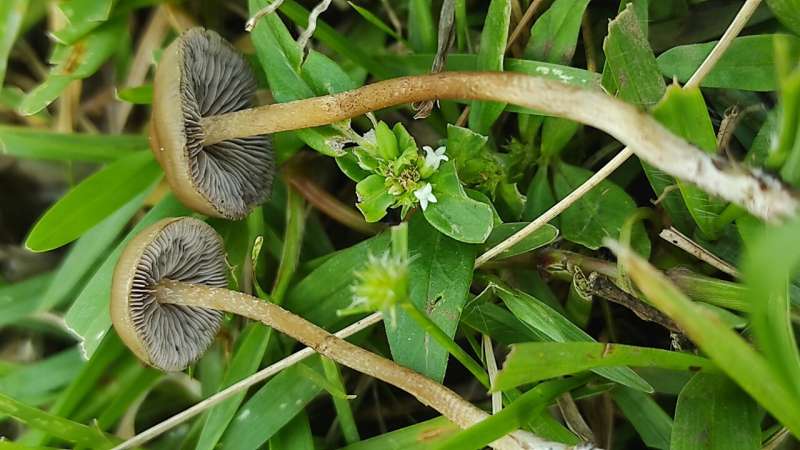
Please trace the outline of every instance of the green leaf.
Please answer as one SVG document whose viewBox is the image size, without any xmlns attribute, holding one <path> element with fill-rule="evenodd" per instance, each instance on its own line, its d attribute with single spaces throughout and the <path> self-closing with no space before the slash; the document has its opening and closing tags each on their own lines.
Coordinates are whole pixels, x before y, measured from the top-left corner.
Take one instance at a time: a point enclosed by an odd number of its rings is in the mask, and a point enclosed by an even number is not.
<svg viewBox="0 0 800 450">
<path fill-rule="evenodd" d="M 606 58 L 606 63 L 603 73 L 603 84 L 607 91 L 625 101 L 642 106 L 651 106 L 660 100 L 666 88 L 663 78 L 658 68 L 654 54 L 648 43 L 646 35 L 641 28 L 632 3 L 628 5 L 609 25 L 609 31 L 603 45 Z"/>
<path fill-rule="evenodd" d="M 503 170 L 487 144 L 488 138 L 469 129 L 448 124 L 447 129 L 447 154 L 455 166 L 461 180 L 464 184 L 477 187 L 484 192 L 493 193 L 499 182 L 503 180 L 504 176 Z"/>
<path fill-rule="evenodd" d="M 287 424 L 282 428 L 270 439 L 269 444 L 270 450 L 315 450 L 314 442 L 314 438 L 311 431 L 308 416 L 304 411 L 301 411 Z"/>
<path fill-rule="evenodd" d="M 90 31 L 94 29 L 102 22 L 108 19 L 115 0 L 70 0 L 59 3 L 59 8 L 62 12 L 66 20 L 63 27 L 50 33 L 59 43 L 68 45 L 73 43 Z"/>
<path fill-rule="evenodd" d="M 623 414 L 631 423 L 648 448 L 657 448 L 663 450 L 670 450 L 670 441 L 673 425 L 671 417 L 666 413 L 650 395 L 628 388 L 620 386 L 615 388 L 612 392 L 613 399 Z"/>
<path fill-rule="evenodd" d="M 452 239 L 438 232 L 416 214 L 410 222 L 409 239 L 409 254 L 411 261 L 409 268 L 409 296 L 412 303 L 421 311 L 426 312 L 445 334 L 452 338 L 458 325 L 460 314 L 467 299 L 467 295 L 472 278 L 476 247 Z M 448 358 L 448 352 L 427 335 L 416 322 L 401 309 L 396 311 L 396 325 L 387 320 L 386 331 L 393 357 L 396 362 L 438 381 L 443 380 Z"/>
<path fill-rule="evenodd" d="M 725 376 L 717 374 L 698 373 L 688 382 L 680 393 L 677 403 L 670 450 L 725 450 L 729 449 L 756 450 L 761 448 L 761 415 L 757 404 Z"/>
<path fill-rule="evenodd" d="M 800 0 L 767 0 L 766 3 L 773 12 L 775 17 L 785 26 L 791 30 L 796 34 L 800 35 Z"/>
<path fill-rule="evenodd" d="M 584 12 L 590 0 L 556 0 L 534 24 L 531 30 L 531 36 L 525 49 L 524 56 L 529 59 L 561 64 L 569 64 L 574 54 Z"/>
<path fill-rule="evenodd" d="M 109 162 L 126 157 L 148 148 L 148 143 L 146 137 L 137 135 L 106 135 L 73 133 L 69 134 L 18 126 L 6 125 L 0 125 L 0 153 L 22 158 L 72 161 Z"/>
<path fill-rule="evenodd" d="M 359 6 L 352 2 L 353 1 L 348 1 L 348 4 L 360 15 L 368 22 L 386 34 L 394 38 L 399 41 L 403 41 L 402 37 L 390 27 L 386 24 L 377 16 L 367 9 Z"/>
<path fill-rule="evenodd" d="M 442 450 L 469 450 L 482 448 L 490 443 L 525 424 L 538 413 L 543 410 L 560 395 L 582 384 L 586 381 L 580 377 L 575 377 L 568 379 L 551 381 L 542 383 L 518 397 L 515 401 L 499 412 L 460 432 L 449 438 L 436 448 Z"/>
<path fill-rule="evenodd" d="M 124 31 L 124 20 L 114 20 L 103 25 L 70 46 L 57 46 L 53 52 L 50 61 L 54 66 L 43 83 L 27 94 L 19 108 L 19 112 L 24 115 L 32 115 L 43 109 L 58 97 L 71 81 L 86 78 L 95 73 L 99 68 L 117 49 L 119 45 L 119 37 Z"/>
<path fill-rule="evenodd" d="M 0 413 L 11 416 L 32 428 L 45 431 L 54 436 L 79 446 L 93 448 L 108 448 L 119 442 L 118 438 L 107 436 L 102 432 L 94 428 L 65 419 L 30 406 L 0 393 Z"/>
<path fill-rule="evenodd" d="M 335 158 L 337 164 L 340 170 L 349 178 L 357 183 L 360 182 L 370 176 L 371 172 L 365 170 L 359 166 L 357 157 L 351 152 L 349 152 L 344 155 Z"/>
<path fill-rule="evenodd" d="M 750 317 L 753 334 L 759 347 L 777 375 L 783 378 L 785 384 L 796 392 L 797 398 L 800 398 L 800 355 L 797 342 L 794 335 L 790 309 L 789 287 L 800 266 L 800 252 L 795 250 L 800 230 L 800 221 L 795 220 L 782 226 L 765 228 L 747 244 L 747 251 L 742 260 L 742 273 L 746 282 L 748 299 L 752 299 Z"/>
<path fill-rule="evenodd" d="M 51 283 L 36 303 L 37 310 L 48 310 L 69 300 L 87 279 L 92 270 L 107 252 L 112 244 L 120 235 L 122 231 L 136 213 L 141 207 L 148 192 L 143 191 L 99 223 L 84 233 L 69 250 L 55 274 L 56 282 Z"/>
<path fill-rule="evenodd" d="M 658 349 L 625 345 L 588 342 L 529 342 L 512 345 L 512 350 L 497 377 L 493 386 L 494 391 L 508 390 L 522 385 L 602 367 L 632 366 L 637 367 L 654 367 L 677 370 L 714 370 L 715 366 L 707 359 L 689 354 Z"/>
<path fill-rule="evenodd" d="M 64 245 L 74 240 L 132 199 L 155 184 L 162 173 L 158 165 L 149 152 L 139 152 L 109 165 L 84 180 L 65 195 L 45 213 L 33 227 L 25 243 L 26 248 L 34 252 L 48 251 Z"/>
<path fill-rule="evenodd" d="M 559 155 L 564 148 L 580 128 L 580 124 L 576 122 L 561 118 L 553 117 L 545 117 L 542 127 L 541 148 L 541 155 L 544 160 L 550 160 Z"/>
<path fill-rule="evenodd" d="M 388 208 L 392 206 L 395 202 L 395 197 L 388 193 L 384 177 L 373 173 L 356 184 L 356 192 L 358 199 L 357 207 L 362 213 L 367 222 L 377 222 L 385 216 Z"/>
<path fill-rule="evenodd" d="M 250 323 L 237 340 L 236 348 L 230 361 L 218 391 L 223 389 L 237 382 L 255 372 L 261 361 L 274 332 L 269 328 L 260 323 Z M 247 392 L 242 391 L 212 408 L 206 415 L 201 433 L 195 450 L 214 449 L 227 430 L 234 427 L 236 423 L 234 417 Z M 270 414 L 275 417 L 281 414 Z M 240 411 L 246 411 L 246 406 Z"/>
<path fill-rule="evenodd" d="M 634 213 L 636 205 L 632 198 L 621 188 L 609 180 L 604 180 L 575 202 L 561 216 L 561 231 L 565 239 L 577 243 L 594 250 L 603 246 L 603 239 L 607 237 L 617 238 L 627 217 Z M 563 199 L 594 174 L 590 171 L 579 167 L 561 163 L 555 166 L 554 183 L 556 195 Z M 634 226 L 632 238 L 634 247 L 643 255 L 650 255 L 650 243 L 642 223 L 638 222 Z"/>
<path fill-rule="evenodd" d="M 425 52 L 430 53 L 436 51 L 437 36 L 433 17 L 431 0 L 408 0 L 408 42 L 414 52 L 419 53 Z"/>
<path fill-rule="evenodd" d="M 445 439 L 458 431 L 459 427 L 442 416 L 376 436 L 344 447 L 339 450 L 405 450 L 409 449 L 418 450 L 434 450 Z"/>
<path fill-rule="evenodd" d="M 21 367 L 6 374 L 0 378 L 0 393 L 7 395 L 25 403 L 37 405 L 50 401 L 53 395 L 66 386 L 77 374 L 83 364 L 78 350 L 74 347 L 49 357 Z"/>
<path fill-rule="evenodd" d="M 91 357 L 108 330 L 111 324 L 108 308 L 108 300 L 110 296 L 112 274 L 120 254 L 129 240 L 138 234 L 145 227 L 163 218 L 187 215 L 190 211 L 177 201 L 173 196 L 169 195 L 162 200 L 145 215 L 108 256 L 85 285 L 75 301 L 65 315 L 65 321 L 71 332 L 81 339 L 81 348 L 86 358 Z"/>
<path fill-rule="evenodd" d="M 285 425 L 322 391 L 320 387 L 301 375 L 299 366 L 293 366 L 282 371 L 260 389 L 242 406 L 223 437 L 220 445 L 220 449 L 250 450 L 259 448 L 271 437 Z M 313 366 L 315 371 L 321 371 L 317 360 Z"/>
<path fill-rule="evenodd" d="M 652 112 L 654 117 L 674 133 L 686 139 L 691 143 L 708 153 L 716 153 L 716 136 L 706 106 L 699 88 L 682 89 L 676 85 L 670 85 L 663 99 L 654 107 Z M 725 207 L 727 203 L 712 197 L 704 191 L 681 180 L 676 179 L 684 201 L 694 221 L 705 237 L 716 237 L 719 232 L 717 228 L 718 217 Z"/>
<path fill-rule="evenodd" d="M 596 342 L 593 338 L 556 311 L 535 298 L 518 290 L 512 290 L 499 285 L 494 285 L 495 290 L 505 304 L 514 315 L 527 326 L 539 332 L 556 342 Z M 652 387 L 643 379 L 630 369 L 626 367 L 618 367 L 614 368 L 597 368 L 592 371 L 608 379 L 643 392 L 653 392 Z"/>
<path fill-rule="evenodd" d="M 23 18 L 28 7 L 29 0 L 7 0 L 0 3 L 0 86 L 2 86 L 5 78 L 9 54 L 20 31 Z"/>
<path fill-rule="evenodd" d="M 737 37 L 702 81 L 700 86 L 755 91 L 772 91 L 777 90 L 775 59 L 773 48 L 773 35 L 769 34 Z M 682 83 L 687 82 L 716 44 L 716 41 L 707 43 L 687 45 L 675 47 L 659 55 L 657 60 L 660 71 L 667 78 L 675 78 Z M 796 47 L 800 47 L 800 38 L 792 36 L 785 36 Z"/>
<path fill-rule="evenodd" d="M 548 173 L 549 165 L 543 164 L 538 166 L 527 192 L 525 208 L 523 209 L 522 219 L 528 221 L 534 220 L 553 206 L 556 202 L 554 194 L 548 178 Z M 555 224 L 559 224 L 558 217 L 552 221 Z"/>
<path fill-rule="evenodd" d="M 784 378 L 778 375 L 765 358 L 759 354 L 741 337 L 733 331 L 710 310 L 692 302 L 662 274 L 630 250 L 614 245 L 613 249 L 636 285 L 653 305 L 668 315 L 685 331 L 687 336 L 724 372 L 796 435 L 800 435 L 800 410 L 796 407 L 800 402 L 800 397 L 793 388 L 787 385 Z"/>
<path fill-rule="evenodd" d="M 355 320 L 353 316 L 341 317 L 336 312 L 352 304 L 352 294 L 351 287 L 355 280 L 354 273 L 364 265 L 370 255 L 382 255 L 389 247 L 389 233 L 382 233 L 330 256 L 322 263 L 301 280 L 292 286 L 287 295 L 285 302 L 285 308 L 326 329 L 337 329 Z"/>
<path fill-rule="evenodd" d="M 511 9 L 511 0 L 492 0 L 486 13 L 477 60 L 477 69 L 481 71 L 503 71 L 503 63 L 509 30 Z M 505 108 L 505 104 L 494 102 L 472 102 L 472 107 L 469 114 L 469 127 L 476 132 L 482 134 L 488 134 L 489 130 Z"/>
<path fill-rule="evenodd" d="M 134 104 L 143 105 L 152 103 L 153 93 L 153 84 L 145 84 L 145 85 L 129 87 L 119 89 L 116 93 L 117 98 L 123 101 Z"/>
<path fill-rule="evenodd" d="M 549 244 L 553 242 L 558 236 L 559 231 L 556 227 L 547 224 L 528 235 L 521 241 L 498 255 L 493 259 L 498 260 L 529 252 Z M 484 252 L 508 238 L 525 227 L 527 223 L 519 222 L 521 223 L 506 223 L 495 226 L 488 238 L 481 248 L 481 252 Z"/>
<path fill-rule="evenodd" d="M 493 225 L 493 212 L 490 206 L 484 203 L 474 200 L 467 196 L 459 180 L 452 162 L 447 162 L 442 164 L 436 172 L 428 179 L 433 187 L 433 193 L 437 199 L 437 203 L 430 203 L 423 213 L 428 222 L 441 232 L 461 242 L 474 243 L 482 243 L 487 239 L 491 232 Z"/>
<path fill-rule="evenodd" d="M 12 284 L 0 286 L 0 328 L 14 323 L 18 320 L 26 317 L 36 311 L 38 307 L 38 302 L 31 300 L 44 291 L 52 281 L 53 277 L 52 271 L 44 274 L 35 276 Z"/>
</svg>

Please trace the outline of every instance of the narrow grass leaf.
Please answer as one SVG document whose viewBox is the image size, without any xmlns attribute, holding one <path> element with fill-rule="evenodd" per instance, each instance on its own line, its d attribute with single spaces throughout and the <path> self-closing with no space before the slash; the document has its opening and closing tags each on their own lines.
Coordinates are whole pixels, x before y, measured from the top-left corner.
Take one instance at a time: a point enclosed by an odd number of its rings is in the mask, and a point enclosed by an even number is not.
<svg viewBox="0 0 800 450">
<path fill-rule="evenodd" d="M 784 25 L 795 33 L 800 35 L 800 0 L 767 0 L 766 3 L 773 12 L 775 17 Z"/>
<path fill-rule="evenodd" d="M 269 441 L 269 450 L 315 450 L 314 439 L 311 430 L 308 416 L 305 411 L 301 411 L 288 423 L 277 432 Z"/>
<path fill-rule="evenodd" d="M 109 162 L 132 155 L 137 152 L 148 148 L 147 137 L 138 135 L 109 135 L 70 133 L 59 133 L 51 131 L 11 125 L 0 125 L 0 153 L 24 159 L 41 159 L 67 161 Z"/>
<path fill-rule="evenodd" d="M 609 24 L 609 31 L 603 45 L 606 58 L 606 63 L 603 73 L 603 84 L 609 93 L 615 95 L 628 102 L 642 106 L 651 106 L 660 100 L 666 88 L 663 78 L 658 68 L 654 54 L 648 43 L 646 36 L 640 26 L 633 4 L 629 3 L 627 7 Z"/>
<path fill-rule="evenodd" d="M 716 137 L 706 105 L 699 88 L 683 89 L 673 84 L 667 90 L 662 100 L 654 107 L 652 112 L 654 117 L 674 133 L 686 139 L 691 143 L 708 153 L 716 153 Z M 705 237 L 714 238 L 718 235 L 717 224 L 720 213 L 724 210 L 726 203 L 711 196 L 697 187 L 676 178 L 676 183 L 680 189 L 684 201 L 694 221 Z"/>
<path fill-rule="evenodd" d="M 800 410 L 796 407 L 800 402 L 800 398 L 791 387 L 787 386 L 784 378 L 778 375 L 763 356 L 757 353 L 748 343 L 721 321 L 715 314 L 691 301 L 671 282 L 648 263 L 630 250 L 613 243 L 609 243 L 619 259 L 626 267 L 631 278 L 651 303 L 672 318 L 716 365 L 796 435 L 800 435 Z"/>
<path fill-rule="evenodd" d="M 62 12 L 66 20 L 64 25 L 59 29 L 52 32 L 51 34 L 60 44 L 70 45 L 109 18 L 110 12 L 116 0 L 71 0 L 59 4 L 59 8 Z"/>
<path fill-rule="evenodd" d="M 336 396 L 331 396 L 333 401 L 342 434 L 345 440 L 348 444 L 356 442 L 360 440 L 359 433 L 350 403 L 348 398 L 340 398 Z M 340 392 L 346 392 L 344 383 L 337 363 L 327 358 L 321 357 L 322 366 L 327 380 L 335 386 Z"/>
<path fill-rule="evenodd" d="M 20 30 L 24 16 L 28 7 L 29 0 L 7 0 L 0 4 L 0 86 L 2 86 L 5 76 L 9 55 Z"/>
<path fill-rule="evenodd" d="M 322 392 L 322 388 L 301 375 L 297 366 L 293 366 L 286 369 L 269 381 L 262 387 L 241 407 L 223 436 L 218 448 L 222 449 L 245 450 L 254 450 L 260 447 L 305 408 L 307 404 Z M 314 371 L 321 371 L 318 360 L 312 366 Z"/>
<path fill-rule="evenodd" d="M 142 205 L 148 192 L 144 191 L 129 201 L 102 221 L 84 233 L 69 250 L 55 274 L 55 282 L 52 282 L 44 292 L 37 303 L 37 310 L 48 310 L 67 301 L 71 297 L 97 266 L 101 258 L 120 235 L 124 228 Z"/>
<path fill-rule="evenodd" d="M 57 46 L 50 59 L 51 64 L 56 64 L 50 71 L 45 81 L 27 94 L 19 108 L 19 112 L 24 115 L 32 115 L 43 109 L 58 97 L 71 81 L 86 78 L 95 73 L 99 68 L 117 49 L 119 45 L 119 37 L 124 31 L 124 20 L 118 19 L 109 22 L 101 26 L 70 46 Z"/>
<path fill-rule="evenodd" d="M 497 377 L 493 386 L 494 391 L 507 390 L 522 385 L 602 367 L 630 366 L 635 367 L 654 367 L 677 370 L 714 370 L 715 366 L 710 360 L 689 354 L 658 349 L 617 344 L 608 344 L 588 342 L 529 342 L 512 345 L 512 350 Z"/>
<path fill-rule="evenodd" d="M 485 18 L 477 60 L 477 69 L 481 71 L 503 71 L 503 65 L 505 50 L 507 43 L 510 22 L 511 6 L 510 0 L 491 0 Z M 497 119 L 505 108 L 505 104 L 494 102 L 473 102 L 469 115 L 469 127 L 474 131 L 481 134 L 487 135 L 491 126 Z"/>
<path fill-rule="evenodd" d="M 400 41 L 403 41 L 402 37 L 394 30 L 390 27 L 377 16 L 366 8 L 359 6 L 352 1 L 348 1 L 348 4 L 360 15 L 368 22 L 386 34 Z"/>
<path fill-rule="evenodd" d="M 752 299 L 750 318 L 753 332 L 759 347 L 777 375 L 782 377 L 786 385 L 795 391 L 796 398 L 800 398 L 800 356 L 791 318 L 790 305 L 789 286 L 800 266 L 800 253 L 795 249 L 800 235 L 800 221 L 795 220 L 782 226 L 766 228 L 748 244 L 746 253 L 742 261 L 742 270 L 747 288 L 748 298 Z"/>
<path fill-rule="evenodd" d="M 414 52 L 419 53 L 430 53 L 436 51 L 437 36 L 432 11 L 432 4 L 431 0 L 408 0 L 408 19 L 407 23 L 408 31 L 408 42 Z"/>
<path fill-rule="evenodd" d="M 162 174 L 161 170 L 149 152 L 139 152 L 111 164 L 88 177 L 66 194 L 43 215 L 32 228 L 25 242 L 26 249 L 36 252 L 48 251 L 62 246 L 71 242 L 109 216 L 132 199 L 149 189 Z"/>
<path fill-rule="evenodd" d="M 457 328 L 461 312 L 466 301 L 473 272 L 473 265 L 477 250 L 474 246 L 459 242 L 438 232 L 417 214 L 410 222 L 409 233 L 409 254 L 411 261 L 409 268 L 409 296 L 412 303 L 421 311 L 425 311 L 444 333 L 452 338 Z M 397 362 L 440 382 L 444 377 L 449 353 L 428 336 L 416 322 L 401 309 L 397 309 L 396 326 L 387 325 L 386 330 L 393 358 Z"/>
<path fill-rule="evenodd" d="M 77 374 L 83 363 L 78 350 L 74 347 L 35 362 L 18 368 L 0 377 L 0 392 L 19 401 L 33 405 L 40 405 L 49 400 L 70 382 Z"/>
<path fill-rule="evenodd" d="M 43 411 L 16 400 L 0 393 L 0 413 L 6 414 L 16 419 L 34 429 L 41 430 L 66 441 L 80 446 L 92 448 L 109 448 L 120 440 L 116 438 L 108 436 L 98 430 Z"/>
<path fill-rule="evenodd" d="M 464 430 L 457 433 L 435 448 L 441 450 L 469 450 L 482 448 L 499 438 L 527 423 L 533 416 L 553 402 L 558 396 L 584 383 L 586 378 L 580 377 L 575 377 L 568 379 L 551 381 L 542 383 L 518 397 L 515 401 L 497 413 Z"/>
<path fill-rule="evenodd" d="M 722 374 L 698 373 L 688 382 L 678 397 L 671 442 L 670 450 L 756 450 L 761 448 L 761 415 L 757 404 L 735 384 Z"/>
<path fill-rule="evenodd" d="M 495 284 L 494 287 L 497 293 L 512 313 L 527 326 L 544 334 L 551 340 L 557 342 L 595 342 L 593 338 L 560 314 L 534 297 L 518 290 L 514 290 Z M 645 392 L 653 392 L 652 388 L 648 383 L 629 368 L 625 367 L 615 367 L 613 368 L 597 368 L 592 371 L 608 379 L 632 388 Z"/>
<path fill-rule="evenodd" d="M 153 95 L 153 84 L 144 84 L 146 85 L 134 86 L 120 89 L 115 92 L 118 99 L 132 104 L 143 105 L 148 105 L 152 103 Z"/>
<path fill-rule="evenodd" d="M 522 240 L 494 258 L 496 260 L 502 259 L 529 252 L 549 244 L 553 242 L 558 236 L 559 230 L 552 225 L 546 224 L 527 236 Z M 500 224 L 494 227 L 491 234 L 481 248 L 481 252 L 484 252 L 498 244 L 522 229 L 528 224 L 524 222 L 508 223 Z"/>
<path fill-rule="evenodd" d="M 442 441 L 455 433 L 460 429 L 454 424 L 442 416 L 389 432 L 349 445 L 338 450 L 405 450 L 409 449 L 420 450 L 431 450 L 437 447 Z"/>
<path fill-rule="evenodd" d="M 46 290 L 48 285 L 53 281 L 53 272 L 48 272 L 43 274 L 31 277 L 21 281 L 11 284 L 0 286 L 0 328 L 13 324 L 18 320 L 26 317 L 36 311 L 41 293 Z"/>
<path fill-rule="evenodd" d="M 743 36 L 735 39 L 714 67 L 702 81 L 700 86 L 705 87 L 759 91 L 775 91 L 778 87 L 776 78 L 775 55 L 773 49 L 773 34 Z M 664 76 L 671 79 L 675 78 L 682 83 L 686 83 L 718 42 L 707 42 L 709 43 L 687 45 L 675 47 L 661 54 L 657 59 L 659 68 Z M 800 38 L 792 36 L 784 36 L 796 46 L 800 48 Z"/>
<path fill-rule="evenodd" d="M 576 49 L 577 41 L 584 12 L 590 0 L 556 0 L 536 21 L 531 29 L 531 36 L 523 54 L 528 59 L 564 64 L 568 64 L 571 60 Z"/>
<path fill-rule="evenodd" d="M 670 442 L 673 426 L 672 418 L 668 415 L 650 395 L 628 388 L 619 386 L 612 391 L 612 398 L 623 414 L 631 423 L 648 448 L 657 448 L 663 450 L 670 450 Z"/>
</svg>

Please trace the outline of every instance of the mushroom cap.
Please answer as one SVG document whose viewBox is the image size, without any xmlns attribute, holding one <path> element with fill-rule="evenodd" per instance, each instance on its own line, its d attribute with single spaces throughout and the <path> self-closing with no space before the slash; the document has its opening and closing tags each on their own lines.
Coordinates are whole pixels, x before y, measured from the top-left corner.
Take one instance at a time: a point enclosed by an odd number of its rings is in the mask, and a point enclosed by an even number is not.
<svg viewBox="0 0 800 450">
<path fill-rule="evenodd" d="M 155 286 L 163 279 L 217 287 L 227 287 L 225 251 L 222 240 L 213 228 L 204 222 L 193 218 L 168 218 L 149 226 L 129 242 L 120 256 L 113 275 L 110 310 L 114 328 L 127 346 L 142 360 L 155 367 L 165 371 L 180 371 L 196 361 L 214 340 L 224 315 L 217 310 L 158 302 Z"/>
<path fill-rule="evenodd" d="M 194 210 L 210 216 L 237 219 L 245 217 L 253 207 L 263 202 L 270 194 L 275 168 L 270 136 L 264 135 L 232 139 L 209 145 L 203 145 L 205 135 L 201 125 L 201 119 L 251 107 L 256 88 L 256 81 L 250 66 L 238 52 L 215 32 L 201 28 L 192 28 L 184 33 L 165 49 L 156 71 L 150 130 L 152 150 L 165 171 L 166 177 L 176 196 L 185 204 Z"/>
</svg>

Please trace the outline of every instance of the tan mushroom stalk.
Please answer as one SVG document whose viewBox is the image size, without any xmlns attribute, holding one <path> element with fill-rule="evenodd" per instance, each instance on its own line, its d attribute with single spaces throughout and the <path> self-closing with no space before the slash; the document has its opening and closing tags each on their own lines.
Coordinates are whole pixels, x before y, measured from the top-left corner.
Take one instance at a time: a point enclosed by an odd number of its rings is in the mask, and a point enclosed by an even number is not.
<svg viewBox="0 0 800 450">
<path fill-rule="evenodd" d="M 191 193 L 194 182 L 185 182 L 188 164 L 182 161 L 217 145 L 229 143 L 247 137 L 330 124 L 392 106 L 438 99 L 484 100 L 518 105 L 550 115 L 571 119 L 605 131 L 632 149 L 642 159 L 671 175 L 692 182 L 708 192 L 743 206 L 754 215 L 769 221 L 777 221 L 795 214 L 799 206 L 797 195 L 773 178 L 704 153 L 669 131 L 647 114 L 602 92 L 580 88 L 549 79 L 507 72 L 449 72 L 385 80 L 343 93 L 246 109 L 237 107 L 229 111 L 203 112 L 187 121 L 179 112 L 194 100 L 185 98 L 179 88 L 198 77 L 186 71 L 200 64 L 186 57 L 202 58 L 199 54 L 185 49 L 202 48 L 192 41 L 208 36 L 210 41 L 222 40 L 212 32 L 194 29 L 183 35 L 170 46 L 157 70 L 153 116 L 158 151 L 168 156 L 160 158 L 174 190 L 185 203 L 204 213 L 232 218 L 207 195 Z M 233 192 L 236 183 L 258 180 L 252 177 L 239 177 L 229 182 Z M 243 202 L 251 205 L 256 199 L 252 195 Z M 172 122 L 165 126 L 157 124 L 168 119 Z M 249 70 L 241 64 L 236 69 Z"/>
<path fill-rule="evenodd" d="M 160 221 L 144 230 L 126 246 L 115 269 L 111 303 L 111 315 L 115 329 L 125 343 L 140 359 L 158 368 L 169 371 L 182 370 L 201 356 L 216 334 L 223 311 L 241 315 L 261 322 L 296 339 L 321 354 L 341 364 L 389 383 L 408 392 L 461 427 L 469 427 L 486 418 L 487 414 L 462 398 L 448 388 L 394 362 L 341 339 L 278 306 L 243 293 L 225 289 L 226 264 L 222 239 L 208 224 L 193 218 L 174 218 Z M 527 432 L 517 431 L 493 443 L 494 448 L 509 449 L 565 449 L 572 448 L 563 444 L 547 442 Z"/>
</svg>

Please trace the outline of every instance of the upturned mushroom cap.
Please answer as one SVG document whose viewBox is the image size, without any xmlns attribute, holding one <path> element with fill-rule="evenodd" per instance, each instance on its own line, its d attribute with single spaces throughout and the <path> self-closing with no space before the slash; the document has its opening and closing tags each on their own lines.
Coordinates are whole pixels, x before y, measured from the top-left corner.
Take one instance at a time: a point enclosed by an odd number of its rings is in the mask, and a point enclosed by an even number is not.
<svg viewBox="0 0 800 450">
<path fill-rule="evenodd" d="M 114 328 L 127 346 L 141 359 L 154 367 L 167 371 L 180 371 L 197 360 L 214 340 L 222 320 L 222 313 L 214 310 L 159 302 L 155 288 L 159 281 L 166 279 L 216 287 L 227 287 L 226 264 L 223 242 L 217 233 L 206 223 L 193 218 L 172 218 L 162 220 L 148 227 L 130 241 L 122 253 L 113 276 L 110 311 Z"/>
<path fill-rule="evenodd" d="M 164 52 L 155 74 L 151 124 L 151 148 L 163 168 L 174 193 L 184 204 L 197 211 L 210 216 L 238 219 L 245 217 L 254 206 L 260 204 L 269 196 L 275 169 L 270 137 L 266 135 L 232 139 L 205 146 L 201 118 L 227 113 L 251 107 L 256 87 L 255 78 L 248 64 L 238 52 L 215 32 L 199 28 L 191 28 L 175 40 Z"/>
</svg>

